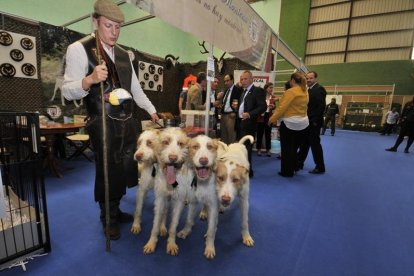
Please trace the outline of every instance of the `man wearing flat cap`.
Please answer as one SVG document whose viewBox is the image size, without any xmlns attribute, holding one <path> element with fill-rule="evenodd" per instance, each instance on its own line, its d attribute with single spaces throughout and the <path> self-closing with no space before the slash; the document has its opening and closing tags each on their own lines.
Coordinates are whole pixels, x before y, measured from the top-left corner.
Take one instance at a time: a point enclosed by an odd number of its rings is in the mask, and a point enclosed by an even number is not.
<svg viewBox="0 0 414 276">
<path fill-rule="evenodd" d="M 115 240 L 120 238 L 119 223 L 132 222 L 133 218 L 130 214 L 122 212 L 119 207 L 120 201 L 126 191 L 126 187 L 133 187 L 138 183 L 137 165 L 133 157 L 135 150 L 137 134 L 133 114 L 134 102 L 149 113 L 153 122 L 158 120 L 155 108 L 142 90 L 127 52 L 116 44 L 120 33 L 121 24 L 124 20 L 124 16 L 119 7 L 110 0 L 97 0 L 94 5 L 93 21 L 96 32 L 70 45 L 67 50 L 66 57 L 66 66 L 62 90 L 65 98 L 69 100 L 84 99 L 89 118 L 86 127 L 89 134 L 95 155 L 96 172 L 94 193 L 95 201 L 99 203 L 101 212 L 100 216 L 106 235 L 105 206 L 105 193 L 103 167 L 103 138 L 101 114 L 104 107 L 106 112 L 106 133 L 108 164 L 109 194 L 110 216 L 109 238 Z M 105 105 L 101 106 L 101 94 L 100 85 L 103 81 Z M 97 54 L 100 50 L 101 56 L 101 64 L 99 64 Z"/>
</svg>

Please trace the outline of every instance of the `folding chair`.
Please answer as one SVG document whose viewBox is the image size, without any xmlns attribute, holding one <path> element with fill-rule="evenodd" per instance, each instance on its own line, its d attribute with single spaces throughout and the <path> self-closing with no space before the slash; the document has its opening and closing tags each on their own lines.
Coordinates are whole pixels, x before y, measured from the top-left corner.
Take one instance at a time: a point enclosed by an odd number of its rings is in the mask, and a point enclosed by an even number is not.
<svg viewBox="0 0 414 276">
<path fill-rule="evenodd" d="M 91 162 L 93 162 L 93 161 L 85 152 L 87 149 L 91 150 L 90 138 L 89 135 L 84 133 L 84 129 L 79 129 L 81 130 L 77 133 L 70 135 L 68 135 L 65 137 L 68 142 L 69 145 L 75 149 L 73 153 L 67 158 L 69 160 L 73 158 L 81 155 Z M 77 123 L 84 122 L 86 118 L 86 116 L 82 115 L 74 115 L 73 118 L 74 123 Z"/>
</svg>

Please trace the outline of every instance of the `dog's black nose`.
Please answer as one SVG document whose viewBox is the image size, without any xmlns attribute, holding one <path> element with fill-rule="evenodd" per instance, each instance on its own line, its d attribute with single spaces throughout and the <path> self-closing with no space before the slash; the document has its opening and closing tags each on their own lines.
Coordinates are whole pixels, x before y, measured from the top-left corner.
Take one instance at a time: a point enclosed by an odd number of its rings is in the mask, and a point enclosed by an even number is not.
<svg viewBox="0 0 414 276">
<path fill-rule="evenodd" d="M 169 161 L 174 162 L 176 162 L 178 160 L 178 156 L 176 155 L 172 155 L 172 154 L 168 156 L 169 160 Z"/>
<path fill-rule="evenodd" d="M 230 204 L 231 198 L 231 197 L 227 195 L 223 195 L 221 198 L 221 201 L 222 205 L 227 206 Z"/>
<path fill-rule="evenodd" d="M 206 166 L 208 163 L 208 158 L 206 157 L 201 157 L 199 160 L 200 164 L 204 166 Z"/>
</svg>

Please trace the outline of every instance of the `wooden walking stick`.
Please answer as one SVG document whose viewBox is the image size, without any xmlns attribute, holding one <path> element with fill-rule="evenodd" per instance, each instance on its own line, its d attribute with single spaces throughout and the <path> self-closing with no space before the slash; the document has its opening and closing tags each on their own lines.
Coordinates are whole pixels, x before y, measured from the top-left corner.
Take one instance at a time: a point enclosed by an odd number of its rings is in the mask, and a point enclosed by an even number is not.
<svg viewBox="0 0 414 276">
<path fill-rule="evenodd" d="M 105 104 L 104 91 L 103 80 L 100 83 L 100 88 L 102 111 L 101 121 L 102 125 L 103 147 L 103 168 L 104 178 L 105 200 L 105 218 L 106 226 L 105 224 L 106 242 L 106 251 L 111 251 L 110 237 L 109 233 L 110 223 L 110 216 L 109 211 L 110 213 L 109 198 L 109 191 L 108 168 L 108 162 L 107 141 L 107 137 L 106 132 L 107 134 L 106 123 L 106 113 Z M 95 38 L 97 54 L 98 64 L 99 66 L 102 62 L 102 58 L 100 48 L 100 44 L 98 33 L 99 32 L 95 31 Z"/>
</svg>

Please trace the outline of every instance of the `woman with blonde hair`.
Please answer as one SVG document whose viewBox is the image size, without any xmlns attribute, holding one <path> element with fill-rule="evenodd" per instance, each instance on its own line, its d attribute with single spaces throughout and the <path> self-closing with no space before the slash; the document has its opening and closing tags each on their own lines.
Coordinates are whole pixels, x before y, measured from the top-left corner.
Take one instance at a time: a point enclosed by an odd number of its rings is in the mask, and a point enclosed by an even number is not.
<svg viewBox="0 0 414 276">
<path fill-rule="evenodd" d="M 291 88 L 287 90 L 279 100 L 279 105 L 269 120 L 269 125 L 273 125 L 279 120 L 281 120 L 279 130 L 280 134 L 281 154 L 281 170 L 278 174 L 284 177 L 293 177 L 297 161 L 297 152 L 303 139 L 305 138 L 306 129 L 309 124 L 309 121 L 307 115 L 307 107 L 309 98 L 307 89 L 305 76 L 300 71 L 292 74 L 289 81 Z"/>
</svg>

